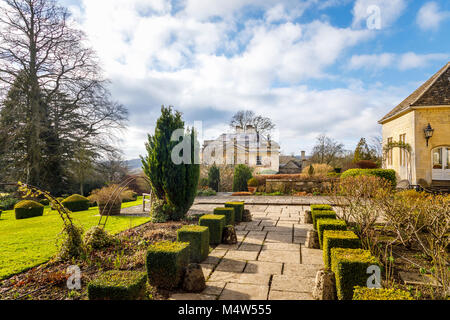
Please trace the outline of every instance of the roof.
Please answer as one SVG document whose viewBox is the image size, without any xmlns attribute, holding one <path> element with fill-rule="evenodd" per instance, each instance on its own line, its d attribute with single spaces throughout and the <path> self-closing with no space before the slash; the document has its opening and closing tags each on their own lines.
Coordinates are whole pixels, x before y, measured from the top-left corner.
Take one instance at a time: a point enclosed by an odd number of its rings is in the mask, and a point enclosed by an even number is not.
<svg viewBox="0 0 450 320">
<path fill-rule="evenodd" d="M 403 101 L 379 121 L 380 125 L 384 123 L 396 116 L 415 107 L 426 106 L 433 106 L 450 105 L 450 61 L 448 63 Z"/>
</svg>

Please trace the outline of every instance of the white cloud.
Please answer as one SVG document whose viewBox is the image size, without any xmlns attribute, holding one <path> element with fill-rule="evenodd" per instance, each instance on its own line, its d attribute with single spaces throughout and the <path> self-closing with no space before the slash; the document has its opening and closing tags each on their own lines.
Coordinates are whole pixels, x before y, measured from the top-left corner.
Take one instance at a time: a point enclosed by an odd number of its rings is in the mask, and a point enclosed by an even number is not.
<svg viewBox="0 0 450 320">
<path fill-rule="evenodd" d="M 347 67 L 352 70 L 361 69 L 372 70 L 376 70 L 388 68 L 395 68 L 402 71 L 412 69 L 427 67 L 432 61 L 445 61 L 449 58 L 448 54 L 435 53 L 429 54 L 418 54 L 411 52 L 400 54 L 387 53 L 367 55 L 353 55 Z"/>
<path fill-rule="evenodd" d="M 422 6 L 417 14 L 416 21 L 420 28 L 424 30 L 437 30 L 442 22 L 446 19 L 450 18 L 450 11 L 445 11 L 441 10 L 436 2 L 428 2 Z"/>
<path fill-rule="evenodd" d="M 124 137 L 123 149 L 127 158 L 134 158 L 145 152 L 146 133 L 152 131 L 161 105 L 173 105 L 182 112 L 186 121 L 205 120 L 206 138 L 215 138 L 223 129 L 234 111 L 248 109 L 272 118 L 279 128 L 282 148 L 288 152 L 309 148 L 317 135 L 324 132 L 345 142 L 356 133 L 369 137 L 378 133 L 379 127 L 376 121 L 392 108 L 402 95 L 382 92 L 381 87 L 365 88 L 364 84 L 354 81 L 349 88 L 313 90 L 303 84 L 309 79 L 330 79 L 334 77 L 331 70 L 349 49 L 375 36 L 371 31 L 336 27 L 327 22 L 315 20 L 309 23 L 295 23 L 293 19 L 311 4 L 319 4 L 317 0 L 300 1 L 296 0 L 273 1 L 241 0 L 221 2 L 194 0 L 187 0 L 184 7 L 175 8 L 166 0 L 152 2 L 141 0 L 83 0 L 82 11 L 76 14 L 99 56 L 107 75 L 112 81 L 112 95 L 130 109 L 130 126 Z M 258 18 L 242 18 L 237 11 L 247 5 L 256 6 L 265 12 Z M 363 64 L 355 58 L 355 68 Z M 334 5 L 341 1 L 330 1 L 327 5 Z M 219 15 L 221 19 L 210 19 Z"/>
<path fill-rule="evenodd" d="M 367 19 L 371 13 L 367 11 L 370 6 L 377 6 L 380 12 L 381 28 L 389 27 L 401 16 L 403 12 L 406 7 L 406 0 L 356 0 L 353 10 L 353 27 L 357 28 L 361 27 L 365 28 Z"/>
</svg>

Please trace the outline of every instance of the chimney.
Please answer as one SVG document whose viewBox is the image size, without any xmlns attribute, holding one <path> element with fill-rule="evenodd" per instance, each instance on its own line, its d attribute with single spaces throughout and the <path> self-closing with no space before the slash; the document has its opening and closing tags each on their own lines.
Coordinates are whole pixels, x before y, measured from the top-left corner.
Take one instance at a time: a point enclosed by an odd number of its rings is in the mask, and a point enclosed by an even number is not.
<svg viewBox="0 0 450 320">
<path fill-rule="evenodd" d="M 305 151 L 301 151 L 301 159 L 302 161 L 306 161 L 306 152 Z"/>
</svg>

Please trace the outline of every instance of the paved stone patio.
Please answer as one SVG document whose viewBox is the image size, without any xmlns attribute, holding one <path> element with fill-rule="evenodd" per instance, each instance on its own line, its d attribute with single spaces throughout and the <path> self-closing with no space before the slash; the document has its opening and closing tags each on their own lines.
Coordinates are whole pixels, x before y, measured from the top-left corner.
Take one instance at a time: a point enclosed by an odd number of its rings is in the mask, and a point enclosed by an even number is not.
<svg viewBox="0 0 450 320">
<path fill-rule="evenodd" d="M 301 223 L 304 210 L 309 208 L 305 205 L 286 204 L 272 198 L 266 205 L 257 204 L 252 206 L 246 198 L 246 208 L 252 213 L 253 221 L 239 224 L 236 228 L 238 243 L 234 245 L 221 244 L 214 249 L 206 260 L 201 264 L 207 283 L 206 289 L 201 294 L 179 293 L 172 295 L 171 299 L 186 300 L 311 300 L 316 272 L 323 266 L 321 250 L 304 248 L 307 232 L 313 226 Z M 194 212 L 210 212 L 220 203 L 207 204 L 197 201 L 193 208 Z M 291 202 L 293 197 L 285 197 L 284 201 Z"/>
</svg>

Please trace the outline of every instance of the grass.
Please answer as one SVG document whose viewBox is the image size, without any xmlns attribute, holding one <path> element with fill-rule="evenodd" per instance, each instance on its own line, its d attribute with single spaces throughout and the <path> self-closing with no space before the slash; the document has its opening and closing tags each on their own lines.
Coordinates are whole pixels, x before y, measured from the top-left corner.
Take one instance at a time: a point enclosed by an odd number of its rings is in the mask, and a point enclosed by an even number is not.
<svg viewBox="0 0 450 320">
<path fill-rule="evenodd" d="M 0 280 L 4 279 L 40 264 L 48 261 L 54 256 L 57 251 L 56 242 L 58 235 L 61 232 L 63 225 L 62 221 L 57 211 L 52 211 L 48 205 L 45 207 L 44 216 L 21 220 L 15 220 L 15 215 L 13 210 L 3 212 L 0 219 Z M 113 234 L 135 227 L 150 221 L 150 217 L 140 217 L 110 216 L 106 226 L 107 231 Z M 97 225 L 99 220 L 99 214 L 97 206 L 88 210 L 74 213 L 72 215 L 74 222 L 83 227 L 86 232 L 91 227 Z M 137 201 L 130 202 L 122 204 L 122 209 L 133 206 L 142 205 L 142 197 L 139 197 Z"/>
</svg>

